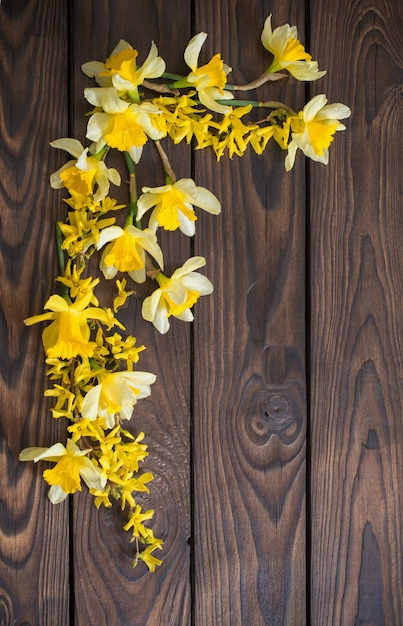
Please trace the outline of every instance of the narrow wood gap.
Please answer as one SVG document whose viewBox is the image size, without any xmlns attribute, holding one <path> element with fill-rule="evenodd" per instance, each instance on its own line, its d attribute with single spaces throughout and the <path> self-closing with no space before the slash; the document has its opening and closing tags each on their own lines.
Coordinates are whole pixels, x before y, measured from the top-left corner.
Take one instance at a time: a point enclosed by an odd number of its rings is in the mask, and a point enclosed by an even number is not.
<svg viewBox="0 0 403 626">
<path fill-rule="evenodd" d="M 311 475 L 312 471 L 311 464 L 311 226 L 310 213 L 311 209 L 310 162 L 306 158 L 305 165 L 305 364 L 306 386 L 306 527 L 306 553 L 305 557 L 306 577 L 306 625 L 310 626 L 312 617 L 311 608 L 311 495 Z M 311 11 L 310 0 L 305 1 L 305 37 L 307 49 L 311 49 Z M 310 82 L 305 82 L 305 102 L 308 102 L 311 96 L 311 89 Z"/>
<path fill-rule="evenodd" d="M 190 592 L 191 596 L 190 603 L 190 625 L 194 626 L 196 622 L 195 607 L 195 553 L 194 536 L 195 532 L 194 507 L 195 500 L 194 477 L 194 424 L 195 384 L 194 335 L 194 325 L 191 323 L 189 336 L 190 344 L 190 374 L 189 429 L 189 450 L 190 460 L 189 464 L 190 496 L 190 564 L 189 568 L 190 582 Z M 195 29 L 195 0 L 190 0 L 190 25 L 191 31 L 189 40 L 194 35 Z M 192 148 L 190 157 L 191 159 L 191 178 L 195 181 L 195 150 Z M 192 238 L 190 243 L 191 251 L 191 256 L 193 256 L 195 251 L 194 238 Z"/>
<path fill-rule="evenodd" d="M 67 108 L 67 137 L 74 137 L 74 128 L 74 40 L 73 36 L 74 22 L 74 8 L 73 1 L 69 0 L 66 5 L 66 21 L 67 55 Z M 69 511 L 68 514 L 69 568 L 69 594 L 68 598 L 69 610 L 69 626 L 75 626 L 75 583 L 74 560 L 74 508 L 73 497 L 69 495 L 68 502 Z"/>
<path fill-rule="evenodd" d="M 306 219 L 305 232 L 306 236 L 305 255 L 305 363 L 306 385 L 306 555 L 305 559 L 306 567 L 306 624 L 311 625 L 311 513 L 311 475 L 312 471 L 311 464 L 311 417 L 310 413 L 311 409 L 311 302 L 310 291 L 311 287 L 310 280 L 311 259 L 310 254 L 311 235 L 310 226 L 310 166 L 306 162 L 306 182 L 305 187 L 306 209 Z"/>
</svg>

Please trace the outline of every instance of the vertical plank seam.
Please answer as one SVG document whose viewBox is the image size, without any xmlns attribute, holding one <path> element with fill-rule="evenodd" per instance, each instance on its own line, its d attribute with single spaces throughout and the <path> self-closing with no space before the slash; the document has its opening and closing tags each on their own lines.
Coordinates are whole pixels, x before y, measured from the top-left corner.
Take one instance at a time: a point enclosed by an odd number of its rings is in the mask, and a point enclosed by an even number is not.
<svg viewBox="0 0 403 626">
<path fill-rule="evenodd" d="M 305 351 L 306 403 L 306 454 L 305 465 L 306 469 L 305 482 L 305 543 L 306 601 L 306 624 L 310 626 L 312 617 L 311 604 L 311 506 L 311 382 L 311 214 L 311 193 L 310 180 L 311 170 L 309 160 L 305 159 L 305 166 Z M 307 49 L 311 50 L 311 11 L 310 0 L 305 1 L 305 37 Z M 305 102 L 309 101 L 311 97 L 311 82 L 305 82 Z"/>
<path fill-rule="evenodd" d="M 189 499 L 190 513 L 190 564 L 189 568 L 190 584 L 190 625 L 194 626 L 196 622 L 195 607 L 195 513 L 194 464 L 194 429 L 195 381 L 195 344 L 194 325 L 191 323 L 189 336 L 190 346 L 190 361 L 189 365 L 190 373 L 190 389 L 189 410 L 190 414 L 189 419 L 189 451 L 190 457 L 189 462 L 190 484 L 190 495 Z M 191 31 L 190 36 L 192 37 L 195 31 L 195 17 L 196 9 L 195 4 L 196 0 L 190 0 L 190 23 Z M 191 178 L 195 180 L 196 169 L 195 160 L 195 152 L 192 145 L 191 154 Z M 194 238 L 192 238 L 190 244 L 191 252 L 191 256 L 194 256 L 195 250 Z"/>
<path fill-rule="evenodd" d="M 67 73 L 66 77 L 67 85 L 67 132 L 69 137 L 73 137 L 74 121 L 73 117 L 74 115 L 74 46 L 73 30 L 74 22 L 74 9 L 73 0 L 69 0 L 66 4 L 66 34 L 67 40 L 66 44 L 67 52 Z M 75 580 L 74 557 L 74 519 L 74 510 L 73 495 L 68 496 L 68 516 L 69 566 L 69 583 L 68 594 L 69 616 L 69 626 L 74 626 L 75 620 Z"/>
</svg>

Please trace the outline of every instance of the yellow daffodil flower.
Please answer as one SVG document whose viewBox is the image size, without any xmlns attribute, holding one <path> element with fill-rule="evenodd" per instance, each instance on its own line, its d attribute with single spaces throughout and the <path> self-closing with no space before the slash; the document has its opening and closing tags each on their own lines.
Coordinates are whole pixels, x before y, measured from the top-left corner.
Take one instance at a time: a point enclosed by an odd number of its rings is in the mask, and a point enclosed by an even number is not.
<svg viewBox="0 0 403 626">
<path fill-rule="evenodd" d="M 162 58 L 158 56 L 158 49 L 153 41 L 148 55 L 142 66 L 137 66 L 136 62 L 138 54 L 137 50 L 133 49 L 131 45 L 122 39 L 118 43 L 105 63 L 94 61 L 88 62 L 82 65 L 82 70 L 87 76 L 95 78 L 98 84 L 103 87 L 108 87 L 113 86 L 120 95 L 126 92 L 137 94 L 137 88 L 147 79 L 158 78 L 165 72 L 165 62 Z"/>
<path fill-rule="evenodd" d="M 145 256 L 145 252 L 148 252 L 157 262 L 160 268 L 163 268 L 163 260 L 162 251 L 157 242 L 155 234 L 149 229 L 142 230 L 130 225 L 124 228 L 113 226 L 104 229 L 101 233 L 96 245 L 97 249 L 101 249 L 106 243 L 110 242 L 103 251 L 100 263 L 100 268 L 107 279 L 114 278 L 118 271 L 127 272 L 134 281 L 142 284 L 146 279 Z"/>
<path fill-rule="evenodd" d="M 41 448 L 37 447 L 27 448 L 20 453 L 19 458 L 22 461 L 32 461 L 37 462 L 41 460 L 56 462 L 56 465 L 52 469 L 48 469 L 43 472 L 43 476 L 47 483 L 51 485 L 48 496 L 52 503 L 56 504 L 61 502 L 71 493 L 82 490 L 81 483 L 81 477 L 90 489 L 103 490 L 107 480 L 103 477 L 101 469 L 94 464 L 87 456 L 89 450 L 81 450 L 69 438 L 65 446 L 59 442 L 48 448 Z"/>
<path fill-rule="evenodd" d="M 205 266 L 205 259 L 201 257 L 192 257 L 186 261 L 183 266 L 175 271 L 170 279 L 161 273 L 157 274 L 156 279 L 160 287 L 144 300 L 142 307 L 142 317 L 151 322 L 159 332 L 163 334 L 167 332 L 170 326 L 168 318 L 173 316 L 183 321 L 189 322 L 193 321 L 193 315 L 190 309 L 200 296 L 207 295 L 213 292 L 213 285 L 206 277 L 193 270 Z"/>
<path fill-rule="evenodd" d="M 271 73 L 278 72 L 278 70 L 285 69 L 298 80 L 305 81 L 311 81 L 319 79 L 326 74 L 326 71 L 319 71 L 317 62 L 312 59 L 298 39 L 298 34 L 296 26 L 292 26 L 285 24 L 272 30 L 271 21 L 271 15 L 269 15 L 265 22 L 261 37 L 262 44 L 274 57 L 273 61 L 267 71 Z"/>
<path fill-rule="evenodd" d="M 313 160 L 326 164 L 328 163 L 328 149 L 333 139 L 336 131 L 345 130 L 345 126 L 338 121 L 347 118 L 351 115 L 351 110 L 346 106 L 340 103 L 326 105 L 327 99 L 325 95 L 319 94 L 313 98 L 307 103 L 302 111 L 298 113 L 298 116 L 291 118 L 292 139 L 288 146 L 288 153 L 285 162 L 287 172 L 293 167 L 297 150 L 300 149 L 305 155 Z"/>
<path fill-rule="evenodd" d="M 84 148 L 77 139 L 64 138 L 53 141 L 49 144 L 53 147 L 64 150 L 76 158 L 74 160 L 70 160 L 58 170 L 50 175 L 50 183 L 52 188 L 57 189 L 65 187 L 70 193 L 72 191 L 84 198 L 93 195 L 94 201 L 98 202 L 105 198 L 109 193 L 110 181 L 115 185 L 119 186 L 121 181 L 120 175 L 116 169 L 112 168 L 107 168 L 106 164 L 96 155 L 92 155 L 88 156 L 88 148 Z M 94 187 L 97 188 L 94 194 Z"/>
<path fill-rule="evenodd" d="M 195 184 L 192 179 L 182 179 L 174 183 L 154 188 L 146 187 L 142 188 L 143 193 L 138 200 L 138 219 L 141 219 L 145 212 L 154 206 L 149 222 L 149 228 L 155 233 L 159 225 L 166 230 L 174 231 L 178 228 L 186 235 L 193 236 L 195 232 L 195 222 L 197 218 L 194 212 L 193 205 L 203 209 L 209 213 L 216 215 L 220 213 L 221 207 L 219 200 L 208 190 Z"/>
<path fill-rule="evenodd" d="M 114 88 L 86 88 L 84 92 L 87 100 L 96 107 L 100 107 L 103 111 L 97 111 L 91 115 L 87 127 L 87 138 L 94 142 L 97 150 L 101 150 L 105 144 L 120 151 L 125 151 L 129 153 L 134 162 L 138 162 L 141 156 L 143 146 L 149 137 L 154 140 L 158 140 L 165 136 L 166 132 L 157 119 L 162 113 L 156 106 L 149 102 L 145 102 L 141 104 L 129 103 L 119 98 Z"/>
<path fill-rule="evenodd" d="M 221 54 L 216 54 L 206 65 L 198 66 L 199 55 L 202 47 L 207 37 L 207 33 L 201 32 L 192 38 L 185 50 L 184 55 L 185 62 L 192 71 L 186 78 L 185 81 L 179 81 L 174 84 L 178 87 L 188 85 L 196 89 L 201 103 L 209 109 L 219 113 L 225 114 L 229 111 L 229 107 L 216 101 L 221 99 L 228 100 L 233 99 L 233 93 L 224 89 L 226 82 L 226 76 L 232 69 L 222 62 Z"/>
<path fill-rule="evenodd" d="M 100 383 L 88 391 L 83 400 L 81 411 L 83 417 L 94 421 L 97 417 L 104 417 L 108 428 L 113 428 L 116 424 L 116 420 L 115 416 L 118 414 L 120 420 L 125 419 L 130 419 L 132 414 L 133 408 L 138 400 L 149 396 L 151 392 L 150 385 L 156 381 L 156 375 L 147 372 L 131 371 L 120 371 L 116 372 L 105 372 L 99 376 Z"/>
<path fill-rule="evenodd" d="M 88 306 L 93 296 L 91 291 L 88 292 L 76 300 L 73 304 L 69 304 L 65 299 L 56 294 L 52 295 L 44 305 L 44 309 L 50 310 L 50 312 L 30 317 L 25 320 L 25 324 L 29 326 L 36 323 L 52 319 L 52 323 L 42 332 L 42 339 L 47 358 L 55 358 L 69 359 L 76 356 L 91 357 L 97 344 L 90 340 L 90 330 L 87 320 L 92 319 L 98 319 L 110 328 L 113 324 L 107 312 L 100 308 Z"/>
</svg>

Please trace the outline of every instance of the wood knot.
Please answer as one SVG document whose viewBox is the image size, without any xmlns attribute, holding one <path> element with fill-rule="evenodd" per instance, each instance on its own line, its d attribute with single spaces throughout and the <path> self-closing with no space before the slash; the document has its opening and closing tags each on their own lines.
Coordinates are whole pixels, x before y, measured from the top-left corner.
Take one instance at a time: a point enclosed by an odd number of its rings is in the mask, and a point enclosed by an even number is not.
<svg viewBox="0 0 403 626">
<path fill-rule="evenodd" d="M 287 385 L 279 387 L 273 387 L 254 391 L 250 398 L 249 405 L 244 418 L 245 429 L 250 441 L 256 446 L 261 447 L 272 446 L 276 447 L 275 457 L 284 456 L 285 450 L 294 445 L 303 433 L 303 413 L 299 395 L 292 387 Z"/>
<path fill-rule="evenodd" d="M 280 428 L 283 426 L 284 422 L 290 415 L 290 404 L 288 400 L 284 395 L 276 393 L 268 397 L 265 403 L 265 408 L 264 413 L 268 420 L 272 422 L 273 428 L 279 427 Z"/>
</svg>

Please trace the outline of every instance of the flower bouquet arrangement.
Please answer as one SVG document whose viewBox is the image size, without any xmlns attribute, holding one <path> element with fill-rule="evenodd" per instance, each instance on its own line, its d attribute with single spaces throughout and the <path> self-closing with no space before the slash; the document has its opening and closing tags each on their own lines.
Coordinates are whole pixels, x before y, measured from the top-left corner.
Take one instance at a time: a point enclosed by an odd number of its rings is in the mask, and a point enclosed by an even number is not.
<svg viewBox="0 0 403 626">
<path fill-rule="evenodd" d="M 344 104 L 328 104 L 325 94 L 317 95 L 298 112 L 282 102 L 237 100 L 236 93 L 257 89 L 268 82 L 282 79 L 289 74 L 299 81 L 315 81 L 324 75 L 299 41 L 296 27 L 288 24 L 272 29 L 271 16 L 267 17 L 260 39 L 272 59 L 265 73 L 246 85 L 234 85 L 227 81 L 231 70 L 217 53 L 204 65 L 200 59 L 207 34 L 201 32 L 191 39 L 183 54 L 189 73 L 185 76 L 169 73 L 154 41 L 143 64 L 138 64 L 138 51 L 122 39 L 104 62 L 90 61 L 81 68 L 99 86 L 85 88 L 84 97 L 91 106 L 87 127 L 88 148 L 75 138 L 57 139 L 50 144 L 73 157 L 49 177 L 52 188 L 68 190 L 66 219 L 57 223 L 58 264 L 57 292 L 49 297 L 42 313 L 24 320 L 27 325 L 46 322 L 42 335 L 50 386 L 44 394 L 53 398 L 52 417 L 65 420 L 67 432 L 65 443 L 57 442 L 49 448 L 29 447 L 20 452 L 21 461 L 47 461 L 54 464 L 42 473 L 49 486 L 49 498 L 55 505 L 82 488 L 83 481 L 94 498 L 95 507 L 109 507 L 117 500 L 128 519 L 124 526 L 134 546 L 133 567 L 141 559 L 152 572 L 162 561 L 154 555 L 164 544 L 147 524 L 155 511 L 143 509 L 135 497 L 148 489 L 154 475 L 139 468 L 148 454 L 140 428 L 135 435 L 126 427 L 140 400 L 149 396 L 157 376 L 138 369 L 140 354 L 144 349 L 119 321 L 119 311 L 129 297 L 135 297 L 135 283 L 153 282 L 156 288 L 142 301 L 141 314 L 161 334 L 168 332 L 173 317 L 185 322 L 193 321 L 192 308 L 199 298 L 214 291 L 210 280 L 200 271 L 207 261 L 195 255 L 170 274 L 164 272 L 165 260 L 158 238 L 158 230 L 179 231 L 192 238 L 200 209 L 217 216 L 222 208 L 214 194 L 190 178 L 177 178 L 161 142 L 167 140 L 191 143 L 195 149 L 212 148 L 217 158 L 242 156 L 248 148 L 261 155 L 272 138 L 285 153 L 285 170 L 292 169 L 298 149 L 311 159 L 326 164 L 335 132 L 346 128 L 340 121 L 351 114 Z M 145 147 L 158 151 L 165 180 L 138 186 L 137 168 Z M 128 179 L 127 206 L 109 196 L 111 187 L 121 185 L 123 178 L 117 169 L 107 166 L 108 155 L 114 150 L 122 153 Z M 116 291 L 108 306 L 100 305 L 98 297 L 105 281 L 115 280 Z M 248 121 L 248 114 L 257 107 L 265 113 L 259 121 Z M 90 274 L 90 264 L 94 258 L 101 271 Z"/>
</svg>

